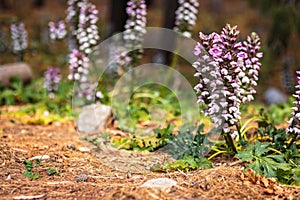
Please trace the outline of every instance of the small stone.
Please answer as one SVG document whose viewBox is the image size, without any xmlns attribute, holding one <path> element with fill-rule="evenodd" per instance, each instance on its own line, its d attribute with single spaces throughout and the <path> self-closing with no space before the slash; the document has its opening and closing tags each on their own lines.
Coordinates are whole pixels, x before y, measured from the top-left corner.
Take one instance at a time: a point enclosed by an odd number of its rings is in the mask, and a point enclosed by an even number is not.
<svg viewBox="0 0 300 200">
<path fill-rule="evenodd" d="M 171 189 L 172 187 L 177 185 L 177 182 L 171 179 L 167 178 L 155 178 L 157 179 L 153 179 L 146 181 L 143 185 L 142 183 L 141 188 L 157 188 L 162 190 L 163 191 L 167 191 Z"/>
<path fill-rule="evenodd" d="M 23 83 L 28 83 L 32 80 L 33 76 L 31 68 L 28 64 L 19 62 L 20 63 L 15 63 L 3 65 L 0 65 L 0 84 L 6 87 L 10 87 L 11 86 L 11 82 L 10 80 L 13 76 L 14 77 L 18 76 L 20 81 Z"/>
<path fill-rule="evenodd" d="M 278 89 L 276 88 L 271 88 L 267 89 L 267 90 L 264 95 L 265 100 L 268 105 L 275 104 L 277 104 L 287 102 L 288 99 L 286 95 Z"/>
<path fill-rule="evenodd" d="M 81 152 L 90 152 L 92 150 L 90 148 L 84 147 L 80 147 L 77 149 Z"/>
<path fill-rule="evenodd" d="M 87 182 L 88 180 L 88 175 L 84 174 L 79 174 L 77 177 L 77 182 Z"/>
</svg>

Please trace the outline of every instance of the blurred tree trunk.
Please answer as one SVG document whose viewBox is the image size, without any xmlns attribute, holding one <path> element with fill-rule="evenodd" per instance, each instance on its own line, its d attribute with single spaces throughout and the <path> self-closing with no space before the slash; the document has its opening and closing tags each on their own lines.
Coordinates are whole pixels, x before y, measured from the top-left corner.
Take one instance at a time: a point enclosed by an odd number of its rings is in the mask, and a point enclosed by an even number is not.
<svg viewBox="0 0 300 200">
<path fill-rule="evenodd" d="M 110 36 L 114 34 L 119 32 L 123 32 L 125 30 L 124 27 L 125 24 L 127 19 L 126 9 L 127 3 L 128 0 L 111 0 L 111 6 L 110 10 L 111 15 L 110 16 L 110 22 L 109 27 L 108 36 Z"/>
<path fill-rule="evenodd" d="M 37 8 L 40 8 L 44 6 L 45 4 L 45 0 L 34 0 L 33 2 L 33 6 Z"/>
<path fill-rule="evenodd" d="M 10 9 L 10 7 L 6 0 L 0 0 L 0 8 L 1 10 L 5 10 Z"/>
<path fill-rule="evenodd" d="M 172 29 L 174 28 L 176 15 L 175 13 L 179 5 L 177 0 L 165 0 L 164 13 L 163 24 L 163 28 Z M 154 63 L 169 64 L 171 63 L 171 53 L 167 51 L 161 50 L 159 50 L 154 56 L 152 60 Z M 162 38 L 162 43 L 167 44 L 164 46 L 173 47 L 177 44 L 176 43 L 175 38 L 174 38 L 171 37 L 166 40 L 166 38 Z"/>
</svg>

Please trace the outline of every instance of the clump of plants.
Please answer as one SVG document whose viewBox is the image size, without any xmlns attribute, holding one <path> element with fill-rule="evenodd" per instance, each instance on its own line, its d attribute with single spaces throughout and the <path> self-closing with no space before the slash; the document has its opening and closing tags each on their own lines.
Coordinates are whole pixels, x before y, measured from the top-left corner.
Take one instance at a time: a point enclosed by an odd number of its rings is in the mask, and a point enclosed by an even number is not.
<svg viewBox="0 0 300 200">
<path fill-rule="evenodd" d="M 206 107 L 203 111 L 206 115 L 212 117 L 212 122 L 221 130 L 222 135 L 225 139 L 228 146 L 234 155 L 237 151 L 232 138 L 236 135 L 242 138 L 240 131 L 240 124 L 239 120 L 241 119 L 240 107 L 242 103 L 246 103 L 253 100 L 253 95 L 257 92 L 254 88 L 257 84 L 259 71 L 261 64 L 259 61 L 263 54 L 259 52 L 260 46 L 260 39 L 258 35 L 254 33 L 247 37 L 247 41 L 241 42 L 238 39 L 239 31 L 236 26 L 233 27 L 228 24 L 222 29 L 221 34 L 215 33 L 208 35 L 199 32 L 200 42 L 195 46 L 194 53 L 199 58 L 193 65 L 196 70 L 195 76 L 199 78 L 199 83 L 194 87 L 199 96 L 198 103 L 206 105 Z"/>
<path fill-rule="evenodd" d="M 237 37 L 239 33 L 236 26 L 226 25 L 221 34 L 213 33 L 209 35 L 199 34 L 200 41 L 195 47 L 194 52 L 199 59 L 193 64 L 197 71 L 195 75 L 200 78 L 199 83 L 195 88 L 199 96 L 198 102 L 207 106 L 203 111 L 207 116 L 211 116 L 212 122 L 216 124 L 225 140 L 227 150 L 221 150 L 220 143 L 216 143 L 212 149 L 218 152 L 228 152 L 248 164 L 246 169 L 252 169 L 258 174 L 268 177 L 275 177 L 282 183 L 299 185 L 299 144 L 297 144 L 299 133 L 299 91 L 296 91 L 293 112 L 287 129 L 277 129 L 262 111 L 258 117 L 254 117 L 247 121 L 244 125 L 240 123 L 241 117 L 240 106 L 254 99 L 255 89 L 253 88 L 257 85 L 259 69 L 261 65 L 259 61 L 263 54 L 259 52 L 260 46 L 260 40 L 257 34 L 253 33 L 243 42 L 238 41 Z M 249 139 L 246 134 L 251 120 L 256 120 L 258 123 L 258 127 L 249 127 L 256 129 L 259 136 L 252 135 Z M 299 85 L 295 87 L 299 89 Z"/>
<path fill-rule="evenodd" d="M 35 161 L 28 160 L 24 160 L 24 165 L 26 170 L 23 174 L 23 176 L 33 180 L 37 179 L 41 176 L 40 175 L 38 171 L 38 168 L 41 167 L 46 166 L 44 167 L 49 167 L 47 171 L 47 174 L 50 176 L 54 175 L 59 176 L 60 176 L 60 172 L 58 170 L 54 165 L 41 163 L 41 161 L 40 159 L 36 159 Z"/>
</svg>

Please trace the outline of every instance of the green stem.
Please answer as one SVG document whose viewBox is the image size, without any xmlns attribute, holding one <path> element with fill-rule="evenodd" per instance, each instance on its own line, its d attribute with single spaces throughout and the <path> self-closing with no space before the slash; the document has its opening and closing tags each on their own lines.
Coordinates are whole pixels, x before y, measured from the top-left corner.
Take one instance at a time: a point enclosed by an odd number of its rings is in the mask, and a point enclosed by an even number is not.
<svg viewBox="0 0 300 200">
<path fill-rule="evenodd" d="M 239 141 L 240 145 L 244 147 L 247 143 L 246 141 L 247 141 L 246 135 L 245 134 L 246 132 L 243 133 L 242 131 L 241 133 L 241 129 L 239 125 L 236 125 L 236 127 L 239 137 Z"/>
<path fill-rule="evenodd" d="M 241 128 L 242 133 L 243 131 L 247 126 L 248 124 L 255 121 L 259 121 L 263 119 L 259 116 L 255 116 L 251 118 L 246 121 Z"/>
<path fill-rule="evenodd" d="M 298 135 L 294 135 L 294 136 L 288 146 L 287 149 L 291 149 L 290 148 L 296 140 L 297 136 Z"/>
<path fill-rule="evenodd" d="M 236 125 L 236 127 L 239 137 L 240 140 L 242 140 L 242 136 L 240 126 L 238 125 Z"/>
<path fill-rule="evenodd" d="M 235 155 L 237 152 L 234 142 L 230 134 L 230 132 L 227 132 L 225 135 L 223 131 L 223 136 L 225 139 L 227 145 L 230 151 L 230 155 L 231 154 Z"/>
<path fill-rule="evenodd" d="M 283 153 L 273 148 L 269 147 L 268 148 L 268 149 L 275 152 L 276 153 L 281 154 Z"/>
<path fill-rule="evenodd" d="M 218 151 L 212 155 L 207 159 L 210 160 L 216 156 L 222 153 L 226 153 L 228 151 Z"/>
<path fill-rule="evenodd" d="M 166 85 L 168 84 L 171 77 L 172 73 L 173 70 L 171 69 L 174 69 L 178 61 L 178 53 L 180 48 L 181 47 L 177 44 L 177 47 L 174 53 L 173 54 L 172 59 L 172 63 L 171 61 L 170 67 L 168 71 L 168 73 L 165 80 L 164 85 L 164 86 L 168 86 Z M 175 42 L 177 43 L 177 41 Z"/>
</svg>

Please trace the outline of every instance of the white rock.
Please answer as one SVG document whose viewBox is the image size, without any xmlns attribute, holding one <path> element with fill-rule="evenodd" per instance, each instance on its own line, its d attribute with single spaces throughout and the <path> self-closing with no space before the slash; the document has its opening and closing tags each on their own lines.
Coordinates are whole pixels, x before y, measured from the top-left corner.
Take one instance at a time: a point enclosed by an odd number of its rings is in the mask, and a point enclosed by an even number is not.
<svg viewBox="0 0 300 200">
<path fill-rule="evenodd" d="M 108 120 L 111 115 L 111 107 L 109 106 L 104 105 L 100 104 L 91 104 L 93 105 L 85 106 L 83 109 L 78 118 L 77 125 L 78 131 L 81 132 L 87 133 L 94 132 L 98 132 L 103 130 Z"/>
<path fill-rule="evenodd" d="M 155 178 L 157 179 L 153 179 L 146 181 L 143 185 L 142 183 L 141 188 L 157 188 L 163 190 L 161 191 L 165 191 L 171 189 L 171 187 L 176 186 L 177 184 L 177 182 L 171 179 L 167 178 Z"/>
</svg>

